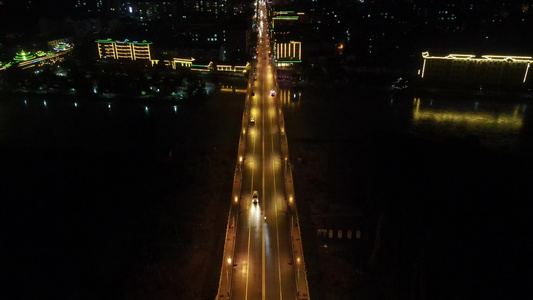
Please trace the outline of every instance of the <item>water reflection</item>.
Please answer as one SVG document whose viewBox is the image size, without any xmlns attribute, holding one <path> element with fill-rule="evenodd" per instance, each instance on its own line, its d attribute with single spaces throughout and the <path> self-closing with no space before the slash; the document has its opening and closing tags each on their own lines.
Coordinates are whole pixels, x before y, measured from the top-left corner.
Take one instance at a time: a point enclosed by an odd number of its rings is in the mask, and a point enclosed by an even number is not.
<svg viewBox="0 0 533 300">
<path fill-rule="evenodd" d="M 245 88 L 238 88 L 238 86 L 234 85 L 220 85 L 220 92 L 231 92 L 242 93 L 246 93 L 247 91 L 247 89 Z"/>
<path fill-rule="evenodd" d="M 294 91 L 289 89 L 280 89 L 277 95 L 276 95 L 282 105 L 287 107 L 294 108 L 299 108 L 302 96 L 302 93 L 298 91 Z"/>
<path fill-rule="evenodd" d="M 436 134 L 440 136 L 454 136 L 459 137 L 469 135 L 473 135 L 479 137 L 482 142 L 490 144 L 505 144 L 516 138 L 523 125 L 526 106 L 515 103 L 511 104 L 471 101 L 456 102 L 433 100 L 423 100 L 420 98 L 413 98 L 412 128 L 417 133 L 421 133 Z"/>
</svg>

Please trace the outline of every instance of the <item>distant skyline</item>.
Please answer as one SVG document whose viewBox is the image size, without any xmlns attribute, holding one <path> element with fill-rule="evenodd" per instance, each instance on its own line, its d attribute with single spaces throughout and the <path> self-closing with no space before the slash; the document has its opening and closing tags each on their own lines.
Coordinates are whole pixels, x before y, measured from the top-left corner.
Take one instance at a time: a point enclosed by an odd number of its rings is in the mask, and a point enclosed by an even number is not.
<svg viewBox="0 0 533 300">
<path fill-rule="evenodd" d="M 411 66 L 420 62 L 422 52 L 429 51 L 437 56 L 452 53 L 492 54 L 529 56 L 533 54 L 533 37 L 527 33 L 533 28 L 533 1 L 503 1 L 489 0 L 481 1 L 467 0 L 463 1 L 439 0 L 428 1 L 418 0 L 377 0 L 373 1 L 359 0 L 285 0 L 272 2 L 274 9 L 300 11 L 306 14 L 305 22 L 293 27 L 287 38 L 302 41 L 304 54 L 315 57 L 336 57 L 336 48 L 342 43 L 343 51 L 339 59 L 355 59 L 359 65 L 398 67 Z M 29 43 L 48 38 L 61 38 L 67 35 L 85 35 L 96 32 L 102 35 L 96 38 L 107 38 L 114 25 L 109 22 L 120 17 L 128 30 L 147 40 L 165 40 L 169 36 L 186 36 L 191 32 L 186 28 L 192 23 L 207 23 L 226 26 L 236 19 L 249 20 L 245 16 L 253 13 L 254 1 L 226 0 L 207 0 L 199 2 L 187 0 L 172 1 L 70 0 L 3 0 L 0 6 L 0 42 L 7 44 L 14 39 L 16 43 Z M 111 36 L 119 39 L 131 36 Z"/>
</svg>

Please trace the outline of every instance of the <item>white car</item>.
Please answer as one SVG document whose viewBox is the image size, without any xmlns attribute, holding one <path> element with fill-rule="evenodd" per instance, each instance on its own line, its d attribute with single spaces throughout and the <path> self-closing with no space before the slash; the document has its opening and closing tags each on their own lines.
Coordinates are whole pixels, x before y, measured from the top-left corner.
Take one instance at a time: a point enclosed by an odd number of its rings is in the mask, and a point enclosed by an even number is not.
<svg viewBox="0 0 533 300">
<path fill-rule="evenodd" d="M 258 191 L 253 191 L 252 198 L 252 203 L 256 204 L 257 203 L 259 202 L 258 193 Z"/>
<path fill-rule="evenodd" d="M 271 96 L 275 96 L 276 94 L 275 90 L 271 90 L 270 94 Z"/>
<path fill-rule="evenodd" d="M 252 125 L 255 124 L 255 118 L 256 117 L 252 116 L 251 115 L 250 122 Z"/>
</svg>

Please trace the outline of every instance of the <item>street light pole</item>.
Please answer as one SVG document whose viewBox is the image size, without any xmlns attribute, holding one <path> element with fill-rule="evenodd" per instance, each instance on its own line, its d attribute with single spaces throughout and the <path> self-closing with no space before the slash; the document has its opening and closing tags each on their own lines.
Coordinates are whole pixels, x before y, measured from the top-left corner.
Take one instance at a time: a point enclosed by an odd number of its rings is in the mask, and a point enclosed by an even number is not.
<svg viewBox="0 0 533 300">
<path fill-rule="evenodd" d="M 226 268 L 227 281 L 228 285 L 227 290 L 228 298 L 230 294 L 230 290 L 231 282 L 229 278 L 229 269 L 231 266 L 232 259 L 230 258 L 227 259 L 228 264 Z"/>
</svg>

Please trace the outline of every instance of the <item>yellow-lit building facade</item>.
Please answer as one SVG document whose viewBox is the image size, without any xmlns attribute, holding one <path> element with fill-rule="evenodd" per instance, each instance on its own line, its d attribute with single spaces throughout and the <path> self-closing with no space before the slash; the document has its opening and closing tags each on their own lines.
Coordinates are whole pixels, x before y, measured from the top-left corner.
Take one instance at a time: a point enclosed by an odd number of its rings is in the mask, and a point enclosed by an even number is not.
<svg viewBox="0 0 533 300">
<path fill-rule="evenodd" d="M 276 42 L 274 50 L 275 52 L 275 56 L 276 66 L 281 67 L 293 65 L 295 63 L 302 63 L 302 47 L 301 42 L 297 41 L 291 41 L 289 42 Z"/>
<path fill-rule="evenodd" d="M 143 42 L 125 40 L 123 41 L 116 41 L 109 39 L 105 40 L 97 40 L 98 53 L 100 59 L 107 59 L 138 60 L 150 62 L 151 66 L 160 65 L 171 67 L 176 70 L 179 67 L 184 67 L 194 71 L 207 72 L 214 71 L 226 73 L 234 73 L 242 75 L 251 68 L 250 64 L 242 65 L 217 65 L 212 62 L 205 64 L 199 64 L 195 63 L 195 58 L 191 57 L 187 58 L 174 58 L 171 60 L 161 60 L 153 58 L 151 52 L 151 42 L 141 41 Z"/>
<path fill-rule="evenodd" d="M 116 41 L 109 39 L 105 40 L 96 40 L 98 46 L 99 58 L 121 59 L 138 60 L 146 60 L 150 61 L 152 59 L 150 45 L 153 44 L 145 41 L 140 42 L 136 41 L 123 40 L 125 41 Z"/>
<path fill-rule="evenodd" d="M 479 86 L 481 89 L 484 86 L 506 87 L 523 86 L 531 84 L 531 66 L 533 62 L 533 57 L 525 56 L 485 55 L 479 57 L 469 54 L 450 54 L 446 56 L 430 56 L 428 52 L 423 52 L 422 55 L 423 60 L 422 67 L 418 72 L 423 83 L 440 84 L 458 86 Z"/>
<path fill-rule="evenodd" d="M 271 37 L 274 43 L 273 48 L 275 61 L 277 68 L 290 67 L 302 62 L 302 41 L 292 40 L 298 37 L 292 33 L 295 31 L 301 30 L 300 26 L 302 25 L 306 16 L 304 12 L 286 11 L 280 11 L 272 10 L 272 30 Z"/>
</svg>

